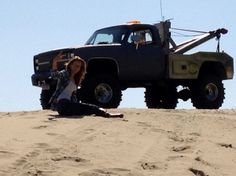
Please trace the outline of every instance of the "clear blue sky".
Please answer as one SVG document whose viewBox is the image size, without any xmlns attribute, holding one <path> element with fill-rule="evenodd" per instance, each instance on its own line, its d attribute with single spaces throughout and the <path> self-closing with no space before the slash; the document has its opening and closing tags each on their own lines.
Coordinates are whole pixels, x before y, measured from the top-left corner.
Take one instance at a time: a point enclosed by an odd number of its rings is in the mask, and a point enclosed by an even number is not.
<svg viewBox="0 0 236 176">
<path fill-rule="evenodd" d="M 159 0 L 98 0 L 31 0 L 1 0 L 0 5 L 0 68 L 0 81 L 1 85 L 0 90 L 0 111 L 11 111 L 34 110 L 40 109 L 39 97 L 40 89 L 31 85 L 31 76 L 33 73 L 33 64 L 32 59 L 34 55 L 44 51 L 67 46 L 83 45 L 94 30 L 107 26 L 124 23 L 133 19 L 137 19 L 144 23 L 154 23 L 161 20 Z M 163 0 L 163 16 L 167 19 L 172 19 L 172 26 L 174 27 L 209 31 L 223 27 L 229 29 L 229 33 L 222 37 L 221 48 L 230 55 L 236 58 L 236 51 L 235 47 L 236 35 L 236 19 L 235 14 L 236 0 L 221 1 L 211 0 L 203 0 L 199 1 L 193 0 L 183 0 L 179 1 L 167 0 Z M 120 107 L 145 107 L 144 100 L 143 89 L 129 89 L 123 93 L 123 100 Z M 236 108 L 236 95 L 235 90 L 236 84 L 234 80 L 224 81 L 226 90 L 226 98 L 222 108 Z M 201 50 L 216 51 L 216 41 L 212 41 L 199 48 Z M 190 102 L 184 103 L 182 102 L 178 104 L 178 108 L 187 108 L 192 107 Z"/>
</svg>

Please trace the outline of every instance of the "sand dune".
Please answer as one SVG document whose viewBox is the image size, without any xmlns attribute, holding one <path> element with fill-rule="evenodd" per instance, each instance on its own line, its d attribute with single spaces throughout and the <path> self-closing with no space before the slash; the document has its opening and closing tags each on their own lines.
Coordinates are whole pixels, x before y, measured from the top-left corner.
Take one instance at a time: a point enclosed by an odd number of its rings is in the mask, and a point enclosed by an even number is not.
<svg viewBox="0 0 236 176">
<path fill-rule="evenodd" d="M 25 176 L 174 176 L 236 176 L 236 110 L 158 110 L 136 109 L 117 109 L 125 114 L 125 119 L 109 119 L 91 116 L 66 118 L 59 118 L 56 113 L 49 111 L 18 112 L 0 113 L 0 176 Z"/>
</svg>

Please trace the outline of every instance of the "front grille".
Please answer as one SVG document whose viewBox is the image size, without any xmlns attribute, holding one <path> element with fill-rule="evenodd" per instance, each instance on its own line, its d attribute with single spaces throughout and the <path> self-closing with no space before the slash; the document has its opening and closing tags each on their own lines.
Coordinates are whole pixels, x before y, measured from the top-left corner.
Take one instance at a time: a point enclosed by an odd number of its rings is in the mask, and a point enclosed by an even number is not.
<svg viewBox="0 0 236 176">
<path fill-rule="evenodd" d="M 34 59 L 34 69 L 35 73 L 41 72 L 50 71 L 51 64 L 50 62 L 50 58 L 48 57 L 41 57 L 35 56 Z"/>
</svg>

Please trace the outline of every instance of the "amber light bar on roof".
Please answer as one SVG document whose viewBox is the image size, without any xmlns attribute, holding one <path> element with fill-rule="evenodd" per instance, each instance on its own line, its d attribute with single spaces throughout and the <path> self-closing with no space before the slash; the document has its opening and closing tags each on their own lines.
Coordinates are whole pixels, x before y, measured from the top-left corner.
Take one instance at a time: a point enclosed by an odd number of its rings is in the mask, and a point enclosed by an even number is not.
<svg viewBox="0 0 236 176">
<path fill-rule="evenodd" d="M 128 21 L 127 24 L 140 24 L 142 23 L 138 20 L 130 20 L 132 21 Z"/>
</svg>

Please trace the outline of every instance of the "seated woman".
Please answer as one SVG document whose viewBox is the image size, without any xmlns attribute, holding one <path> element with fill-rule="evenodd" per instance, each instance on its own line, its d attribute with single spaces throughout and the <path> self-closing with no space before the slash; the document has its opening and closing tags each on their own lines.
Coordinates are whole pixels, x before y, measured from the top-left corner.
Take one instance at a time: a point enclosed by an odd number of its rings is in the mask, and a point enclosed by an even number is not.
<svg viewBox="0 0 236 176">
<path fill-rule="evenodd" d="M 53 59 L 52 66 L 51 78 L 56 79 L 57 79 L 57 87 L 49 102 L 51 103 L 51 108 L 52 110 L 56 110 L 59 114 L 60 115 L 65 116 L 80 115 L 78 116 L 85 115 L 90 115 L 94 114 L 98 116 L 109 117 L 123 117 L 123 114 L 119 113 L 115 113 L 113 114 L 108 112 L 102 108 L 95 105 L 83 103 L 77 101 L 77 94 L 76 96 L 77 89 L 80 85 L 85 76 L 86 70 L 86 62 L 80 58 L 81 57 L 76 56 L 67 63 L 65 70 L 59 71 L 57 71 L 57 67 L 58 63 L 61 59 L 65 57 L 66 56 L 61 54 L 63 53 L 61 52 Z"/>
</svg>

